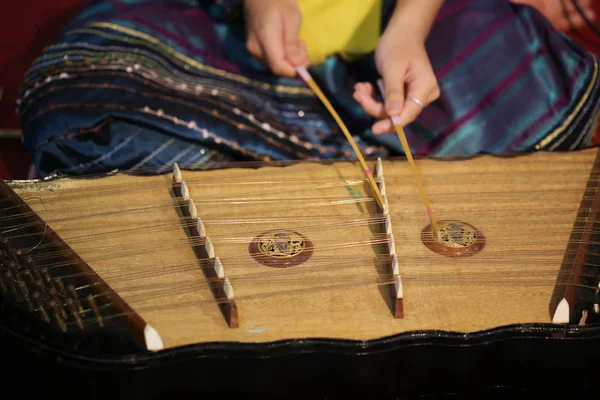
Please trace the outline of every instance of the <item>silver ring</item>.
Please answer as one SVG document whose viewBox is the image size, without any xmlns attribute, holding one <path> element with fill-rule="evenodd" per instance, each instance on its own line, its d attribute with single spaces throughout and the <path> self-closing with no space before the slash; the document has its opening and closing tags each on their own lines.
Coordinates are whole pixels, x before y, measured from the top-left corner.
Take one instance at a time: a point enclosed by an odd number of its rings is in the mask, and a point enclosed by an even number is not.
<svg viewBox="0 0 600 400">
<path fill-rule="evenodd" d="M 424 103 L 417 98 L 413 97 L 409 97 L 408 100 L 412 101 L 419 105 L 423 110 L 425 107 Z"/>
</svg>

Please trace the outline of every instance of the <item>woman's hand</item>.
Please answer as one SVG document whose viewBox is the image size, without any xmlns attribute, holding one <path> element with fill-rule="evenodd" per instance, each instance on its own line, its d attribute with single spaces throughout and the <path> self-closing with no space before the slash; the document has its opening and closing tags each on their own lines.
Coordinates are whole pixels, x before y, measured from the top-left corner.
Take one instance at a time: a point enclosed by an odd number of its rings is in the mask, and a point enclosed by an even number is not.
<svg viewBox="0 0 600 400">
<path fill-rule="evenodd" d="M 384 98 L 385 104 L 377 101 L 375 97 L 376 89 L 369 83 L 358 83 L 355 87 L 354 98 L 364 109 L 368 114 L 380 120 L 373 125 L 372 130 L 375 135 L 394 131 L 390 116 L 399 116 L 401 126 L 405 126 L 415 120 L 425 106 L 434 101 L 440 96 L 440 90 L 422 38 L 418 37 L 411 37 L 407 32 L 401 33 L 394 30 L 387 30 L 381 38 L 375 53 L 376 64 L 379 72 L 383 79 L 385 90 Z"/>
<path fill-rule="evenodd" d="M 308 58 L 305 45 L 299 38 L 302 20 L 302 16 L 295 0 L 245 0 L 244 5 L 247 34 L 247 48 L 252 55 L 268 64 L 274 74 L 293 78 L 296 74 L 296 67 L 301 65 L 308 66 Z"/>
<path fill-rule="evenodd" d="M 368 114 L 380 120 L 373 125 L 372 130 L 375 134 L 386 133 L 394 130 L 390 117 L 395 116 L 399 117 L 401 126 L 405 126 L 415 120 L 425 106 L 434 101 L 440 96 L 440 89 L 424 44 L 436 15 L 444 0 L 397 0 L 396 10 L 379 41 L 375 54 L 375 60 L 378 71 L 382 77 L 385 89 L 384 104 L 375 100 L 375 88 L 369 83 L 358 83 L 355 87 L 354 98 Z"/>
</svg>

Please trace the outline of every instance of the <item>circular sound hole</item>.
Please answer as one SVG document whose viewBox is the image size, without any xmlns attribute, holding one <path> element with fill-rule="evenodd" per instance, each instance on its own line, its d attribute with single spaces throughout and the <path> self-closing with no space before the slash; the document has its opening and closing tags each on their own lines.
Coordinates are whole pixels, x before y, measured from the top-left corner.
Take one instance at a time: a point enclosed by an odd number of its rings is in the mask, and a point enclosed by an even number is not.
<svg viewBox="0 0 600 400">
<path fill-rule="evenodd" d="M 307 261 L 312 255 L 314 250 L 312 241 L 297 232 L 286 230 L 274 230 L 262 233 L 253 239 L 249 246 L 249 252 L 252 258 L 265 266 L 277 268 L 286 268 L 298 265 Z"/>
<path fill-rule="evenodd" d="M 457 221 L 441 221 L 438 223 L 440 230 L 439 239 L 433 236 L 431 225 L 428 225 L 422 230 L 421 237 L 423 244 L 436 253 L 450 257 L 467 257 L 478 253 L 485 247 L 486 241 L 485 237 L 481 231 L 469 224 Z"/>
</svg>

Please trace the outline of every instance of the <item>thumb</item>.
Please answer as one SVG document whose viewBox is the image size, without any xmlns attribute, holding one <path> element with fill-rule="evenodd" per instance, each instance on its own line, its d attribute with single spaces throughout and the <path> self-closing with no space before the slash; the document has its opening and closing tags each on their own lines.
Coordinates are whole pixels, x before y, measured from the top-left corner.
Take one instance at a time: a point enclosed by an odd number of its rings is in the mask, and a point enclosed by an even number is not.
<svg viewBox="0 0 600 400">
<path fill-rule="evenodd" d="M 390 116 L 399 116 L 401 113 L 403 108 L 405 96 L 404 85 L 404 77 L 406 68 L 404 66 L 397 63 L 387 63 L 393 65 L 393 67 L 384 69 L 382 75 L 385 86 L 384 100 L 386 112 Z"/>
</svg>

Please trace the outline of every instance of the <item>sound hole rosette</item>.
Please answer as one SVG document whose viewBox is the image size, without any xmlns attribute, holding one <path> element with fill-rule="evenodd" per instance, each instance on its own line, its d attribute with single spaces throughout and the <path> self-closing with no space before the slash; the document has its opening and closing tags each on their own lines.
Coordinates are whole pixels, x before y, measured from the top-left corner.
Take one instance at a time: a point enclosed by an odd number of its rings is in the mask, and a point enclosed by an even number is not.
<svg viewBox="0 0 600 400">
<path fill-rule="evenodd" d="M 447 257 L 470 257 L 482 251 L 486 244 L 486 239 L 483 233 L 475 227 L 465 222 L 447 220 L 449 221 L 438 221 L 440 232 L 441 240 L 438 240 L 433 234 L 431 224 L 427 225 L 421 232 L 421 239 L 424 245 L 434 252 Z"/>
<path fill-rule="evenodd" d="M 309 260 L 314 252 L 314 246 L 311 240 L 299 233 L 291 230 L 279 229 L 264 232 L 256 236 L 250 243 L 248 249 L 250 256 L 256 261 L 265 266 L 276 268 L 287 268 L 299 265 Z"/>
</svg>

